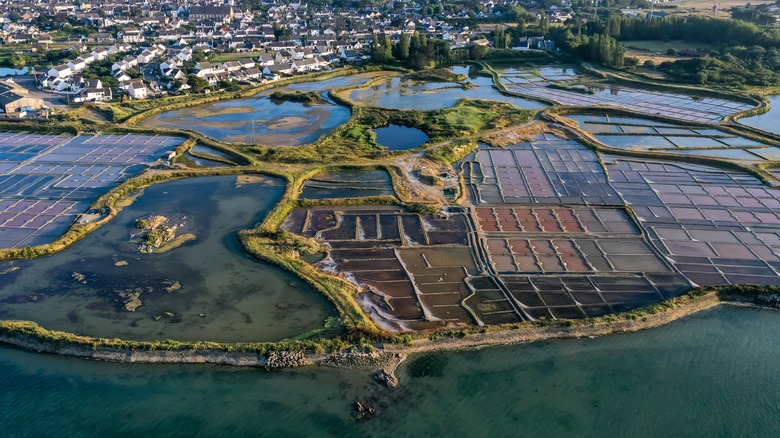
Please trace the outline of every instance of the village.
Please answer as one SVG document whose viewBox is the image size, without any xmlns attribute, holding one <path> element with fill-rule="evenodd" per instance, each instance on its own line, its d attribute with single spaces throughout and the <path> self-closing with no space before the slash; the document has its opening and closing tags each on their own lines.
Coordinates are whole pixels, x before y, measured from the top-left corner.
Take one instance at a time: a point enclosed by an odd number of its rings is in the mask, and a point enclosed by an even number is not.
<svg viewBox="0 0 780 438">
<path fill-rule="evenodd" d="M 141 99 L 192 92 L 206 92 L 255 83 L 260 84 L 292 75 L 324 70 L 370 60 L 370 46 L 376 37 L 389 37 L 395 44 L 403 34 L 421 33 L 427 37 L 446 41 L 450 49 L 491 45 L 487 37 L 496 25 L 484 24 L 468 27 L 467 19 L 501 16 L 509 3 L 498 9 L 492 1 L 483 4 L 484 12 L 461 11 L 443 20 L 432 18 L 434 10 L 413 3 L 387 3 L 383 6 L 369 5 L 363 8 L 328 8 L 300 3 L 268 2 L 256 10 L 242 9 L 229 2 L 208 1 L 192 4 L 188 1 L 168 2 L 88 3 L 54 2 L 45 8 L 34 2 L 6 4 L 1 34 L 6 47 L 18 48 L 20 52 L 46 52 L 46 59 L 54 62 L 43 63 L 33 71 L 37 88 L 56 97 L 65 104 Z M 9 118 L 46 114 L 47 105 L 37 92 L 22 105 L 4 112 Z M 541 38 L 529 38 L 514 44 L 516 50 L 555 49 L 554 44 Z M 554 6 L 547 12 L 552 21 L 564 21 L 571 17 Z M 10 83 L 16 101 L 25 94 L 25 88 Z M 11 55 L 8 63 L 19 67 L 21 55 Z"/>
</svg>

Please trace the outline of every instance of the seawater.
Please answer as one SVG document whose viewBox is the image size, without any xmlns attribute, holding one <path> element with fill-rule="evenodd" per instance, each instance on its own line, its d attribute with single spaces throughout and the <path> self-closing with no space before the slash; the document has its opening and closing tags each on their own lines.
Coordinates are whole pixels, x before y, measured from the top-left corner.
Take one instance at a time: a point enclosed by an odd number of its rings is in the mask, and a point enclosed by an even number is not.
<svg viewBox="0 0 780 438">
<path fill-rule="evenodd" d="M 364 372 L 311 367 L 274 372 L 226 367 L 189 365 L 131 365 L 91 362 L 0 347 L 0 421 L 4 436 L 226 436 L 353 436 L 400 437 L 463 436 L 775 436 L 780 427 L 780 313 L 773 311 L 723 307 L 692 316 L 657 329 L 593 339 L 561 340 L 457 352 L 435 353 L 413 356 L 400 368 L 401 387 L 394 391 L 375 384 Z M 377 413 L 366 421 L 354 421 L 356 399 L 376 408 Z"/>
<path fill-rule="evenodd" d="M 255 227 L 282 196 L 285 187 L 282 180 L 264 177 L 214 176 L 167 181 L 147 187 L 139 197 L 112 220 L 61 252 L 37 259 L 0 263 L 0 271 L 18 269 L 0 276 L 0 319 L 32 320 L 46 328 L 100 337 L 146 340 L 172 339 L 186 341 L 205 340 L 229 342 L 275 341 L 320 328 L 327 317 L 335 315 L 335 309 L 326 299 L 300 279 L 274 266 L 252 259 L 245 254 L 237 238 L 237 231 Z M 193 233 L 197 238 L 167 253 L 149 254 L 139 252 L 137 243 L 130 242 L 130 235 L 136 231 L 135 219 L 161 214 L 184 226 L 181 233 Z M 125 311 L 119 293 L 142 290 L 140 307 L 133 312 Z M 164 288 L 175 280 L 182 288 L 168 293 Z"/>
</svg>

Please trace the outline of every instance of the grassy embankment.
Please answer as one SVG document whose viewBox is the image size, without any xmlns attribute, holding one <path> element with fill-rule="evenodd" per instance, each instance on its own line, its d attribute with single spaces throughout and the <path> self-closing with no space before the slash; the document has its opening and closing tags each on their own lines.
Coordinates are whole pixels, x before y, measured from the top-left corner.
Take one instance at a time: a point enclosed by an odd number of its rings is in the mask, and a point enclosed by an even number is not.
<svg viewBox="0 0 780 438">
<path fill-rule="evenodd" d="M 127 353 L 137 351 L 151 351 L 182 352 L 181 362 L 188 362 L 189 353 L 195 352 L 254 353 L 264 357 L 279 352 L 303 352 L 311 354 L 335 353 L 351 346 L 388 346 L 391 351 L 413 351 L 416 344 L 437 341 L 441 348 L 461 348 L 468 344 L 448 343 L 447 339 L 467 341 L 489 334 L 493 335 L 485 344 L 500 344 L 512 339 L 514 333 L 526 332 L 532 339 L 534 332 L 543 335 L 553 330 L 556 338 L 578 337 L 595 329 L 601 334 L 631 331 L 643 328 L 642 322 L 651 322 L 645 326 L 649 327 L 671 321 L 665 314 L 678 318 L 707 307 L 707 303 L 734 302 L 777 307 L 777 296 L 780 292 L 780 288 L 776 286 L 723 286 L 717 287 L 695 288 L 683 295 L 627 312 L 578 320 L 550 320 L 491 326 L 471 327 L 455 330 L 408 333 L 387 337 L 383 334 L 371 336 L 322 338 L 303 340 L 288 340 L 277 342 L 255 343 L 182 342 L 173 340 L 153 341 L 131 341 L 119 339 L 96 338 L 58 331 L 48 330 L 28 321 L 0 321 L 0 335 L 17 346 L 65 354 L 75 354 L 66 348 L 74 348 L 83 351 L 113 351 L 121 354 L 115 360 L 130 361 Z M 400 350 L 392 344 L 401 345 Z M 653 319 L 660 321 L 653 325 Z"/>
</svg>

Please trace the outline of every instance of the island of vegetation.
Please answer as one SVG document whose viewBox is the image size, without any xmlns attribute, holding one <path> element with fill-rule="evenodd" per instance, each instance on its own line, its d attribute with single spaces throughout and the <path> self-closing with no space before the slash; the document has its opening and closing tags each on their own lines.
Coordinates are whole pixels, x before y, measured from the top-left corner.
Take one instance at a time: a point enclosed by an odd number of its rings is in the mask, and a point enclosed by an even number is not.
<svg viewBox="0 0 780 438">
<path fill-rule="evenodd" d="M 135 220 L 135 228 L 140 231 L 133 237 L 140 240 L 138 250 L 143 253 L 164 253 L 177 248 L 187 242 L 196 238 L 194 234 L 189 233 L 177 234 L 177 232 L 181 227 L 177 224 L 171 224 L 169 218 L 159 215 L 153 215 Z"/>
<path fill-rule="evenodd" d="M 428 69 L 414 72 L 406 75 L 407 78 L 420 81 L 443 82 L 464 82 L 467 78 L 467 76 L 462 74 L 457 74 L 446 68 L 436 68 L 434 69 Z"/>
<path fill-rule="evenodd" d="M 314 92 L 306 92 L 298 91 L 292 92 L 276 91 L 271 94 L 271 99 L 279 101 L 286 101 L 302 103 L 308 105 L 321 104 L 324 100 L 320 93 Z"/>
</svg>

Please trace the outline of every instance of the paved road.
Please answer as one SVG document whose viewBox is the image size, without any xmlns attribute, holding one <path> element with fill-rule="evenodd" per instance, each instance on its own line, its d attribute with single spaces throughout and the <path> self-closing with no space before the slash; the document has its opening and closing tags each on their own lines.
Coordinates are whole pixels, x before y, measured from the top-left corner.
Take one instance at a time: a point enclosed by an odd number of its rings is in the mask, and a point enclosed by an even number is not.
<svg viewBox="0 0 780 438">
<path fill-rule="evenodd" d="M 33 75 L 22 75 L 20 76 L 14 76 L 10 77 L 15 82 L 28 90 L 31 96 L 43 99 L 46 105 L 51 108 L 67 108 L 66 97 L 62 95 L 42 91 L 37 88 Z"/>
</svg>

